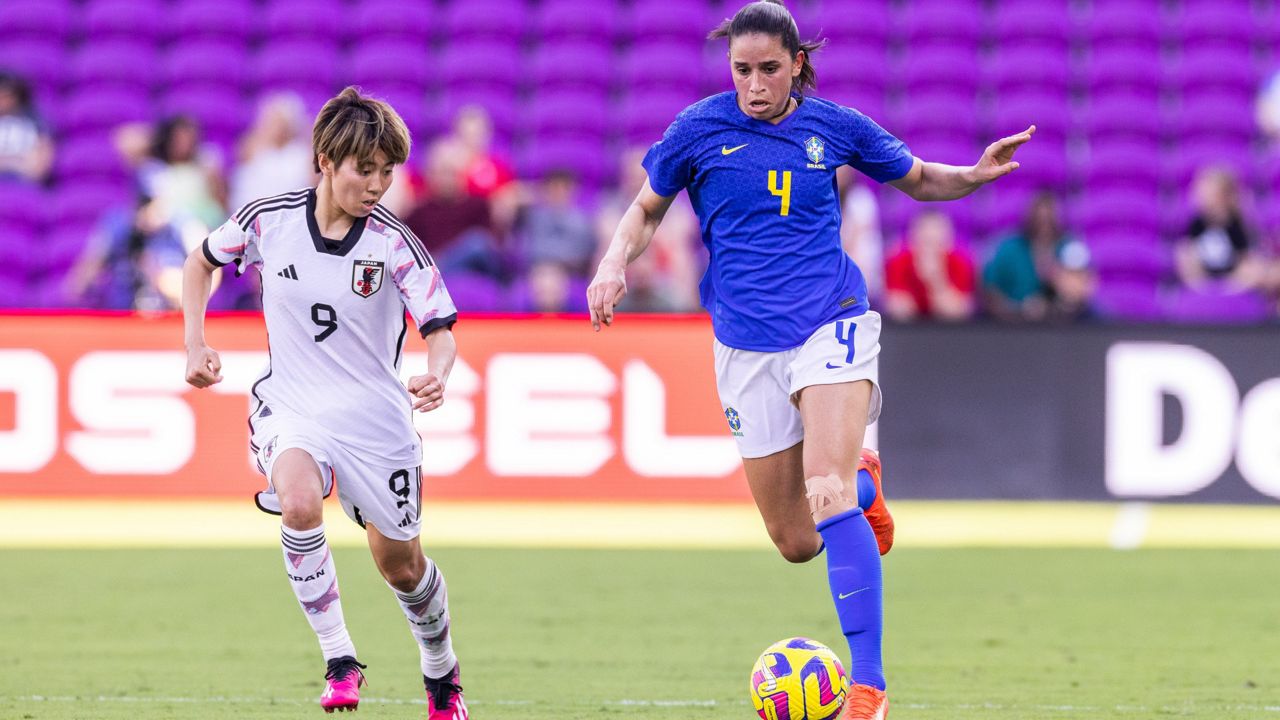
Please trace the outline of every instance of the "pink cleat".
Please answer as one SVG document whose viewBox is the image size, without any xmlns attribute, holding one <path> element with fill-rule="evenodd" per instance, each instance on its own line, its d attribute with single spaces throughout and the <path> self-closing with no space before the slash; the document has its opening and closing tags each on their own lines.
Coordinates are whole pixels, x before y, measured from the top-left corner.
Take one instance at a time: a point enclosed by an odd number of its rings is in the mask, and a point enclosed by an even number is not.
<svg viewBox="0 0 1280 720">
<path fill-rule="evenodd" d="M 361 670 L 367 667 L 350 656 L 343 656 L 328 661 L 328 669 L 325 676 L 328 685 L 320 698 L 320 704 L 327 714 L 336 711 L 342 712 L 347 710 L 356 711 L 359 703 L 359 687 L 367 683 Z"/>
<path fill-rule="evenodd" d="M 453 670 L 443 678 L 438 680 L 424 677 L 424 683 L 428 698 L 428 720 L 468 720 L 469 714 L 462 693 L 462 688 L 459 683 L 460 679 L 460 666 L 456 664 Z"/>
</svg>

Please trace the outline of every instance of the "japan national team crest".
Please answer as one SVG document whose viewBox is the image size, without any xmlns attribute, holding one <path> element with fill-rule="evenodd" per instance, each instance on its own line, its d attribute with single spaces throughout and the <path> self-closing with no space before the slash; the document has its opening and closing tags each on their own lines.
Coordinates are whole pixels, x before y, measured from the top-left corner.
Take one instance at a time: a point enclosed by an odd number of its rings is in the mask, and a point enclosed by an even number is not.
<svg viewBox="0 0 1280 720">
<path fill-rule="evenodd" d="M 809 168 L 822 167 L 823 160 L 825 155 L 825 146 L 822 140 L 815 136 L 809 138 L 805 143 L 805 152 L 810 162 Z"/>
<path fill-rule="evenodd" d="M 356 260 L 353 269 L 352 289 L 357 294 L 363 297 L 369 297 L 380 289 L 383 278 L 385 266 L 382 261 L 362 260 Z"/>
</svg>

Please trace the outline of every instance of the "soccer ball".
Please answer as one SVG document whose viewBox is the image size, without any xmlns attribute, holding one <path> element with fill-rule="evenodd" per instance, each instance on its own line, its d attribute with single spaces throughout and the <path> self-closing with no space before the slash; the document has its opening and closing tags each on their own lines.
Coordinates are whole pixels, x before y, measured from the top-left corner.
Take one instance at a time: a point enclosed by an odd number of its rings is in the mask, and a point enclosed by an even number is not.
<svg viewBox="0 0 1280 720">
<path fill-rule="evenodd" d="M 755 663 L 751 677 L 751 700 L 759 716 L 765 720 L 827 720 L 837 718 L 844 704 L 850 681 L 845 670 L 835 653 L 823 644 L 807 638 L 798 637 L 783 640 L 767 648 Z"/>
</svg>

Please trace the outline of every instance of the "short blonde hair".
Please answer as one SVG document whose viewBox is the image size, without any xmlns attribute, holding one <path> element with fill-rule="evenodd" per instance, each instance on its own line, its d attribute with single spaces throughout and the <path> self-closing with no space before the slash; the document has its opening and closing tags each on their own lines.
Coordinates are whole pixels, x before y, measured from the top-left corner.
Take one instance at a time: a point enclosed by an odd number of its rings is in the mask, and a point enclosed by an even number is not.
<svg viewBox="0 0 1280 720">
<path fill-rule="evenodd" d="M 339 94 L 325 103 L 316 118 L 313 128 L 313 162 L 316 173 L 320 172 L 319 155 L 324 154 L 337 166 L 353 155 L 360 162 L 369 161 L 378 150 L 382 150 L 393 164 L 402 164 L 407 160 L 411 147 L 410 134 L 403 120 L 388 103 L 362 94 L 356 86 L 348 86 Z"/>
</svg>

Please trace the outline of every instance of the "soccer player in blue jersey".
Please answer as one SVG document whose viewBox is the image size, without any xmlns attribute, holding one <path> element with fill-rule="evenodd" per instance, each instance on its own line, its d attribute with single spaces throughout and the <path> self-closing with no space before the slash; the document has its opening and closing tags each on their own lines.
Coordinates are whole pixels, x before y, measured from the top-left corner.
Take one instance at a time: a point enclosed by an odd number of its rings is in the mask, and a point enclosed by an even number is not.
<svg viewBox="0 0 1280 720">
<path fill-rule="evenodd" d="M 974 166 L 956 167 L 916 159 L 904 144 L 858 111 L 802 93 L 816 84 L 810 56 L 822 43 L 801 41 L 794 19 L 778 1 L 748 4 L 712 32 L 710 38 L 727 38 L 735 90 L 706 98 L 683 110 L 642 161 L 649 179 L 623 217 L 587 294 L 594 329 L 613 324 L 614 309 L 626 294 L 625 270 L 645 249 L 677 192 L 686 189 L 698 216 L 711 261 L 700 286 L 702 302 L 712 317 L 717 386 L 728 424 L 739 445 L 748 482 L 771 539 L 787 561 L 806 562 L 826 550 L 831 595 L 852 655 L 850 694 L 845 717 L 881 720 L 888 710 L 881 656 L 882 612 L 881 556 L 892 544 L 893 522 L 884 504 L 878 457 L 861 448 L 866 426 L 880 414 L 881 395 L 876 376 L 881 317 L 869 308 L 862 273 L 841 249 L 835 169 L 844 163 L 919 200 L 955 200 L 1017 169 L 1013 152 L 1030 139 L 1035 127 L 989 145 Z"/>
</svg>

